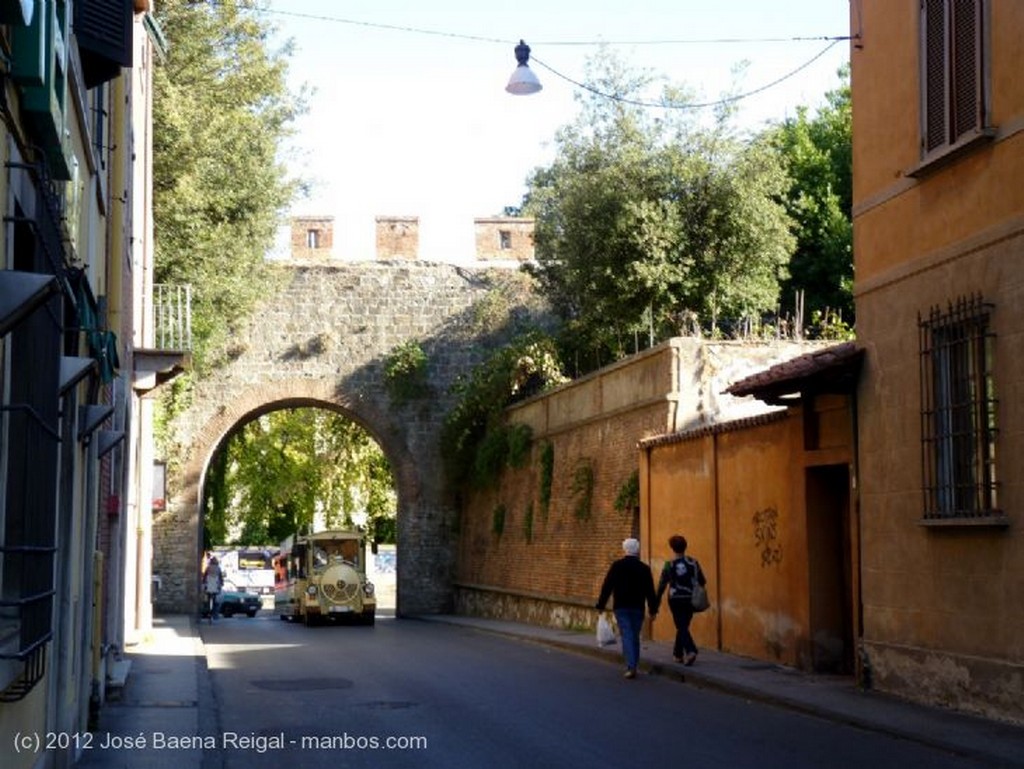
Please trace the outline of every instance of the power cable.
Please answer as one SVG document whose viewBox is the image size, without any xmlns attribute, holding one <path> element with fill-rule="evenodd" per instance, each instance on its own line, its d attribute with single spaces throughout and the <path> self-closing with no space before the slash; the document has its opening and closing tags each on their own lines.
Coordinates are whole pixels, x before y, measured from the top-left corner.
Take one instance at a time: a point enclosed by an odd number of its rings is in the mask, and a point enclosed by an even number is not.
<svg viewBox="0 0 1024 769">
<path fill-rule="evenodd" d="M 644 46 L 753 44 L 825 41 L 829 44 L 818 53 L 794 69 L 770 82 L 749 91 L 709 102 L 681 104 L 637 100 L 606 93 L 566 75 L 531 54 L 531 60 L 567 83 L 601 97 L 638 107 L 684 110 L 711 108 L 737 102 L 764 92 L 795 76 L 821 58 L 840 42 L 860 39 L 860 34 L 852 36 L 805 36 L 750 38 L 696 38 L 620 41 L 534 41 L 530 47 L 599 46 Z M 258 13 L 277 15 L 398 32 L 514 46 L 518 41 L 402 25 L 374 22 L 260 6 L 241 4 L 242 8 Z M 215 0 L 216 5 L 224 0 Z"/>
<path fill-rule="evenodd" d="M 557 71 L 541 60 L 531 55 L 531 61 L 543 67 L 556 76 L 570 83 L 574 86 L 590 92 L 600 97 L 635 106 L 650 108 L 675 109 L 679 110 L 708 108 L 734 103 L 758 94 L 770 89 L 793 77 L 819 59 L 839 43 L 842 39 L 835 39 L 812 58 L 786 74 L 772 81 L 750 91 L 721 99 L 712 102 L 677 104 L 663 102 L 652 102 L 631 99 L 613 94 L 606 93 L 584 83 L 579 82 Z"/>
</svg>

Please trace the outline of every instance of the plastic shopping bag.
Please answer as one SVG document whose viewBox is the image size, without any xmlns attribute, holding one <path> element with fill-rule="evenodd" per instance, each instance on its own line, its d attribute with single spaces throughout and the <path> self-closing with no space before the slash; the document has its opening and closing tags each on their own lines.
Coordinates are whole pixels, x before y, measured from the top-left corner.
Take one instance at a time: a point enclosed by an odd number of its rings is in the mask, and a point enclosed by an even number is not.
<svg viewBox="0 0 1024 769">
<path fill-rule="evenodd" d="M 616 640 L 614 631 L 610 622 L 606 614 L 601 612 L 597 623 L 596 634 L 597 645 L 604 646 L 614 644 Z"/>
</svg>

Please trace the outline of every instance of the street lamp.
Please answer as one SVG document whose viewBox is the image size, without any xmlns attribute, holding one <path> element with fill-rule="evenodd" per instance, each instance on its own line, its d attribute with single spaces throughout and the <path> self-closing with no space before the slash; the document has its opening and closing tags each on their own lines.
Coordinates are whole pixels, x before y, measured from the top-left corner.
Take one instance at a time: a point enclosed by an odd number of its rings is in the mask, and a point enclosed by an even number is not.
<svg viewBox="0 0 1024 769">
<path fill-rule="evenodd" d="M 517 66 L 509 80 L 505 90 L 511 94 L 520 95 L 532 94 L 541 90 L 542 86 L 538 79 L 528 65 L 530 48 L 522 39 L 514 49 L 517 62 Z"/>
</svg>

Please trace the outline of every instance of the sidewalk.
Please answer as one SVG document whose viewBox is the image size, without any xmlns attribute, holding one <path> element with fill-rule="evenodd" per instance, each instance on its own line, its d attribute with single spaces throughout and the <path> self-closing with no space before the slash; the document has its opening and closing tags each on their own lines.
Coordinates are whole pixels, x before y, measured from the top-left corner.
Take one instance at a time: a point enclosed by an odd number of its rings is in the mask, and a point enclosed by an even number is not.
<svg viewBox="0 0 1024 769">
<path fill-rule="evenodd" d="M 203 766 L 202 742 L 197 737 L 214 734 L 213 724 L 204 724 L 200 716 L 201 704 L 207 713 L 212 713 L 212 701 L 206 669 L 205 650 L 193 617 L 185 615 L 154 617 L 153 629 L 140 644 L 128 647 L 124 656 L 127 672 L 123 688 L 108 689 L 107 701 L 99 714 L 99 723 L 88 750 L 84 750 L 75 766 L 85 769 L 179 769 Z M 182 737 L 195 742 L 195 746 L 172 745 L 176 749 L 168 749 L 171 741 Z M 164 744 L 154 744 L 154 736 L 167 736 Z"/>
<path fill-rule="evenodd" d="M 973 758 L 995 767 L 1024 767 L 1024 727 L 1017 727 L 942 709 L 918 705 L 879 693 L 858 690 L 850 677 L 809 674 L 771 663 L 712 651 L 702 651 L 695 665 L 689 668 L 673 661 L 671 644 L 644 641 L 641 653 L 641 668 L 651 674 L 665 676 L 696 686 L 717 689 L 737 696 L 778 705 L 830 720 L 928 745 Z M 622 660 L 619 646 L 598 647 L 593 633 L 541 627 L 497 620 L 447 615 L 419 617 L 419 619 L 461 625 L 600 657 L 621 667 Z"/>
</svg>

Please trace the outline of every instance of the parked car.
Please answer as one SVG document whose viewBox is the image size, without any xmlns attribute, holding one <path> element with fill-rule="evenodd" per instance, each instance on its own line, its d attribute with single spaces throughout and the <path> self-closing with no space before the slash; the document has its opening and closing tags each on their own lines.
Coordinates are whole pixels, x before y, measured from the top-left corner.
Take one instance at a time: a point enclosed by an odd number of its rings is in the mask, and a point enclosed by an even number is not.
<svg viewBox="0 0 1024 769">
<path fill-rule="evenodd" d="M 220 596 L 219 611 L 223 617 L 229 618 L 236 614 L 244 613 L 250 617 L 255 617 L 262 604 L 260 596 L 256 594 L 237 591 L 223 591 Z"/>
</svg>

